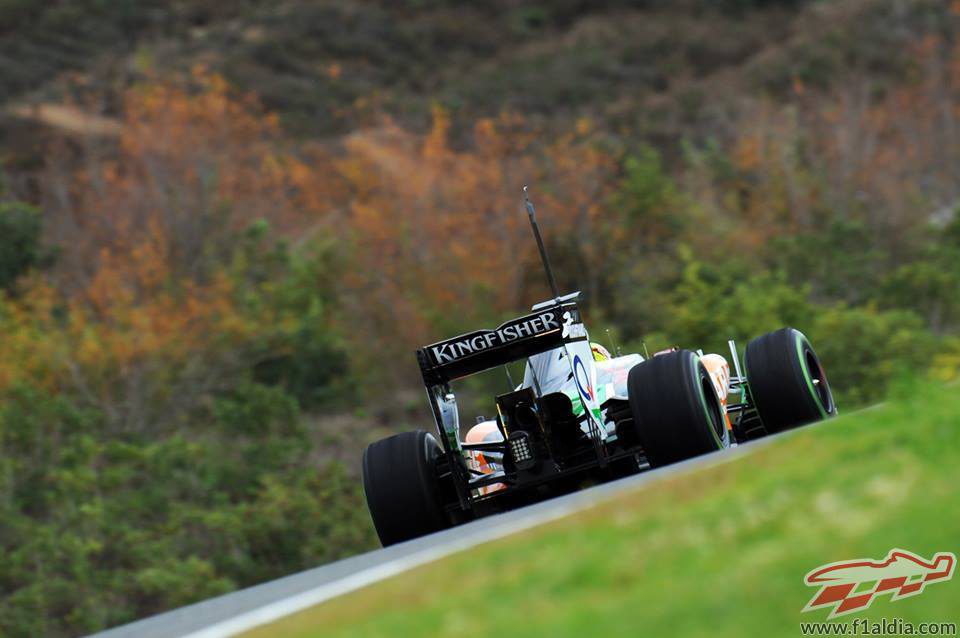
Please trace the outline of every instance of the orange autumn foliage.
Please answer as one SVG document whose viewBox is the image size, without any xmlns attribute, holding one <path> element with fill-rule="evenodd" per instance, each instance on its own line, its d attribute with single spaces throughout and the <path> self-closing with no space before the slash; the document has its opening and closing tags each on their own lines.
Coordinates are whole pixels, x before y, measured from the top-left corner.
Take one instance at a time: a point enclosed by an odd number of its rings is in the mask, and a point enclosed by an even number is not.
<svg viewBox="0 0 960 638">
<path fill-rule="evenodd" d="M 552 242 L 577 234 L 587 255 L 592 258 L 594 227 L 612 187 L 615 161 L 593 144 L 588 125 L 544 144 L 521 117 L 507 114 L 478 121 L 464 147 L 454 146 L 449 137 L 449 116 L 436 107 L 430 132 L 422 139 L 387 120 L 378 128 L 349 136 L 337 166 L 349 190 L 346 219 L 353 238 L 351 267 L 343 277 L 351 325 L 365 338 L 375 341 L 374 351 L 403 353 L 447 333 L 488 322 L 543 298 L 547 293 L 537 266 L 536 251 L 521 203 L 522 185 L 529 184 Z"/>
<path fill-rule="evenodd" d="M 153 84 L 131 91 L 125 100 L 123 128 L 117 148 L 105 155 L 97 148 L 87 149 L 81 167 L 66 175 L 63 166 L 52 162 L 48 189 L 63 186 L 69 197 L 47 206 L 48 240 L 61 246 L 58 262 L 49 277 L 35 276 L 25 284 L 25 294 L 5 304 L 5 338 L 0 344 L 0 394 L 20 383 L 38 384 L 52 392 L 69 389 L 103 412 L 115 431 L 138 431 L 161 423 L 171 428 L 206 395 L 256 362 L 253 351 L 270 357 L 269 337 L 292 321 L 267 303 L 250 312 L 245 305 L 272 295 L 275 285 L 245 275 L 258 264 L 239 264 L 238 244 L 245 228 L 264 218 L 281 236 L 322 227 L 329 198 L 322 195 L 329 182 L 317 183 L 315 169 L 323 166 L 323 156 L 315 148 L 297 156 L 282 139 L 275 115 L 265 114 L 253 98 L 235 95 L 222 79 L 197 69 L 186 84 Z"/>
<path fill-rule="evenodd" d="M 29 295 L 5 305 L 3 324 L 5 338 L 0 346 L 0 395 L 24 382 L 53 393 L 66 392 L 79 396 L 88 406 L 103 410 L 109 428 L 116 432 L 140 432 L 149 427 L 175 428 L 202 397 L 251 364 L 251 346 L 285 319 L 267 310 L 255 318 L 238 305 L 236 283 L 223 271 L 201 284 L 183 280 L 173 289 L 168 278 L 152 287 L 156 258 L 146 250 L 136 249 L 131 260 L 102 253 L 100 267 L 84 296 L 66 297 L 38 278 L 29 283 Z M 137 290 L 127 283 L 139 277 Z"/>
<path fill-rule="evenodd" d="M 490 324 L 547 295 L 520 201 L 521 187 L 529 183 L 550 245 L 570 273 L 568 283 L 597 291 L 613 250 L 643 241 L 653 247 L 670 231 L 645 218 L 630 228 L 618 224 L 611 203 L 620 178 L 619 157 L 598 145 L 590 120 L 581 120 L 564 133 L 549 138 L 521 116 L 507 113 L 475 122 L 469 133 L 453 136 L 450 114 L 436 107 L 429 130 L 419 135 L 386 118 L 341 140 L 300 143 L 284 138 L 277 119 L 250 96 L 236 95 L 223 79 L 199 68 L 185 81 L 155 82 L 130 91 L 124 99 L 122 132 L 116 150 L 87 149 L 81 168 L 67 174 L 53 161 L 45 204 L 49 241 L 64 247 L 53 281 L 57 290 L 96 322 L 135 325 L 116 318 L 134 310 L 151 316 L 134 322 L 148 349 L 184 352 L 156 335 L 190 335 L 190 329 L 157 316 L 170 307 L 196 308 L 196 316 L 229 315 L 230 283 L 221 279 L 235 233 L 259 219 L 267 219 L 275 236 L 297 243 L 315 239 L 336 246 L 341 330 L 351 340 L 358 367 L 374 365 L 386 355 L 407 363 L 389 363 L 402 376 L 411 368 L 411 348 L 471 326 Z M 664 216 L 680 218 L 699 230 L 682 238 L 700 257 L 721 259 L 732 253 L 758 254 L 775 238 L 810 231 L 839 210 L 891 231 L 891 237 L 909 225 L 916 200 L 943 207 L 955 196 L 950 173 L 960 142 L 941 95 L 957 95 L 960 61 L 956 46 L 931 37 L 916 43 L 919 77 L 879 98 L 855 82 L 827 98 L 808 86 L 786 107 L 761 98 L 745 106 L 733 136 L 721 149 L 732 168 L 731 176 L 719 180 L 695 162 L 680 176 L 684 195 L 669 201 Z M 141 351 L 136 346 L 116 346 L 125 357 Z"/>
<path fill-rule="evenodd" d="M 297 153 L 283 137 L 276 116 L 265 112 L 253 96 L 236 95 L 222 78 L 197 67 L 187 81 L 151 83 L 128 91 L 124 100 L 122 132 L 116 149 L 86 148 L 81 169 L 66 173 L 53 157 L 46 176 L 49 241 L 66 247 L 58 273 L 64 285 L 82 289 L 96 273 L 101 249 L 107 248 L 114 253 L 128 253 L 144 242 L 161 242 L 165 248 L 159 255 L 176 274 L 194 278 L 202 277 L 206 268 L 229 251 L 229 235 L 259 219 L 265 219 L 280 233 L 292 234 L 323 222 L 336 180 L 327 179 L 323 171 L 330 161 L 316 146 Z"/>
<path fill-rule="evenodd" d="M 547 295 L 520 201 L 521 187 L 529 183 L 552 243 L 576 245 L 586 283 L 597 276 L 603 251 L 599 220 L 615 183 L 616 159 L 596 146 L 589 120 L 580 120 L 571 132 L 544 142 L 530 123 L 511 113 L 478 121 L 465 145 L 451 141 L 449 115 L 437 107 L 429 133 L 420 137 L 387 119 L 336 144 L 311 143 L 296 145 L 283 138 L 276 116 L 265 112 L 254 98 L 235 94 L 221 77 L 196 69 L 187 80 L 149 84 L 129 91 L 124 101 L 123 125 L 117 149 L 86 148 L 78 169 L 52 160 L 47 179 L 48 239 L 63 249 L 50 281 L 51 305 L 59 307 L 60 324 L 46 318 L 40 332 L 58 332 L 41 359 L 50 373 L 47 384 L 70 384 L 112 415 L 120 428 L 136 428 L 155 419 L 143 416 L 142 393 L 158 388 L 168 394 L 209 388 L 224 370 L 249 365 L 242 347 L 280 320 L 266 308 L 246 320 L 236 301 L 250 285 L 271 287 L 271 282 L 240 281 L 229 275 L 237 233 L 261 219 L 268 221 L 273 236 L 297 243 L 314 239 L 335 246 L 339 258 L 332 266 L 340 276 L 341 330 L 354 344 L 358 368 L 391 353 L 412 364 L 411 348 L 454 331 L 497 320 Z M 391 371 L 410 367 L 391 364 Z"/>
<path fill-rule="evenodd" d="M 592 265 L 599 250 L 594 239 L 596 221 L 612 188 L 617 162 L 594 144 L 590 122 L 582 119 L 570 133 L 545 142 L 524 118 L 508 114 L 478 121 L 466 146 L 455 146 L 450 139 L 450 118 L 441 108 L 434 109 L 432 129 L 422 138 L 388 120 L 347 137 L 341 144 L 308 143 L 295 148 L 283 140 L 276 117 L 263 111 L 254 98 L 235 95 L 223 79 L 197 68 L 187 82 L 150 84 L 129 92 L 124 102 L 123 128 L 115 158 L 102 158 L 94 148 L 81 170 L 71 174 L 67 204 L 50 197 L 50 241 L 66 246 L 57 273 L 60 289 L 82 295 L 100 312 L 107 289 L 98 273 L 106 258 L 131 265 L 116 271 L 134 291 L 171 276 L 203 283 L 211 265 L 229 251 L 228 235 L 263 217 L 278 236 L 324 238 L 342 246 L 344 296 L 353 306 L 348 313 L 363 320 L 362 333 L 403 350 L 459 324 L 451 313 L 486 321 L 545 294 L 538 275 L 523 269 L 537 262 L 520 202 L 521 186 L 530 184 L 547 226 L 581 238 L 584 262 Z"/>
</svg>

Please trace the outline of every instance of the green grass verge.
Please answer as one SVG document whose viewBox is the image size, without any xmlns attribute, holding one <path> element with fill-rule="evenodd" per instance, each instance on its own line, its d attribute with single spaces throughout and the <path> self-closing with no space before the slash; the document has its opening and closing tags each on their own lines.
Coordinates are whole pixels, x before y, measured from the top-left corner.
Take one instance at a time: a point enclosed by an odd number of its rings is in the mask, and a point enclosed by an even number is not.
<svg viewBox="0 0 960 638">
<path fill-rule="evenodd" d="M 960 551 L 960 396 L 955 388 L 906 391 L 883 407 L 843 417 L 827 424 L 800 430 L 736 461 L 664 480 L 559 521 L 458 554 L 289 617 L 246 635 L 259 637 L 422 636 L 710 636 L 797 636 L 803 621 L 824 621 L 827 611 L 799 613 L 815 591 L 801 582 L 806 572 L 824 563 L 859 557 L 881 558 L 894 546 L 928 557 L 938 551 Z M 894 602 L 883 596 L 868 610 L 838 620 L 900 618 L 911 622 L 960 621 L 960 576 L 951 581 L 929 586 L 922 595 Z"/>
</svg>

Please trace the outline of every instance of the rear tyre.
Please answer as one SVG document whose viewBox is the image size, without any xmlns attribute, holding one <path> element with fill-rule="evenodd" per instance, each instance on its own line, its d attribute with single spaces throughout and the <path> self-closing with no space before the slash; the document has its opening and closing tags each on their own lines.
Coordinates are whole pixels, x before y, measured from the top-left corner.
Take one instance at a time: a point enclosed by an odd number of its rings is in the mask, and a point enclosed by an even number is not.
<svg viewBox="0 0 960 638">
<path fill-rule="evenodd" d="M 660 466 L 728 447 L 730 443 L 729 433 L 721 406 L 709 374 L 698 356 L 690 351 L 682 350 L 658 356 L 638 364 L 630 370 L 628 378 L 628 398 L 637 436 L 651 465 Z"/>
<path fill-rule="evenodd" d="M 744 360 L 749 390 L 760 419 L 768 433 L 775 433 L 834 416 L 837 410 L 827 378 L 816 354 L 807 338 L 798 330 L 787 327 L 751 340 L 746 349 Z"/>
<path fill-rule="evenodd" d="M 434 437 L 426 432 L 419 430 L 392 436 L 369 445 L 363 455 L 363 484 L 369 510 L 381 543 L 386 546 L 423 536 L 451 526 L 439 497 L 435 466 L 442 450 Z"/>
</svg>

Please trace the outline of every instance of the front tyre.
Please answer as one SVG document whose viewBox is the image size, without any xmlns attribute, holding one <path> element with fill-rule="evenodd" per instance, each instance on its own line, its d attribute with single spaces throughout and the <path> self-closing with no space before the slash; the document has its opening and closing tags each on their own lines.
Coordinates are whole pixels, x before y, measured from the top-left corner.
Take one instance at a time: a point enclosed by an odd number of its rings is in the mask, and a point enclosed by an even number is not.
<svg viewBox="0 0 960 638">
<path fill-rule="evenodd" d="M 823 368 L 808 339 L 798 330 L 787 327 L 754 339 L 747 346 L 744 359 L 749 390 L 760 419 L 768 433 L 779 432 L 836 415 L 837 408 Z"/>
<path fill-rule="evenodd" d="M 698 356 L 691 351 L 681 350 L 653 357 L 638 364 L 630 370 L 628 378 L 628 397 L 636 433 L 651 466 L 661 466 L 728 447 L 730 443 L 725 417 L 711 377 Z"/>
<path fill-rule="evenodd" d="M 435 438 L 423 430 L 418 430 L 392 436 L 369 445 L 363 455 L 363 485 L 369 510 L 381 543 L 386 546 L 426 535 L 451 526 L 439 496 L 436 472 L 436 465 L 441 449 Z"/>
</svg>

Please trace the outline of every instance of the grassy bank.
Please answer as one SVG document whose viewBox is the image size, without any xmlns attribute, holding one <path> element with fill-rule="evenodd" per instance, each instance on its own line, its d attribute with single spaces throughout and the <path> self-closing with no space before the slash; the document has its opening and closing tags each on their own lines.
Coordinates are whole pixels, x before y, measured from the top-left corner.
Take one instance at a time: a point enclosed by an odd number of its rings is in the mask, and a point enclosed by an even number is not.
<svg viewBox="0 0 960 638">
<path fill-rule="evenodd" d="M 253 632 L 248 636 L 513 636 L 674 635 L 691 636 L 800 635 L 800 622 L 825 620 L 826 611 L 799 613 L 815 591 L 801 581 L 808 570 L 827 562 L 860 557 L 882 558 L 894 546 L 929 557 L 937 551 L 960 551 L 960 399 L 955 388 L 906 390 L 882 407 L 846 416 L 826 425 L 802 430 L 735 462 L 665 480 L 566 519 L 455 556 L 316 607 Z M 960 620 L 960 581 L 930 585 L 922 595 L 894 603 L 880 597 L 868 611 L 841 619 L 897 617 L 914 622 Z"/>
</svg>

